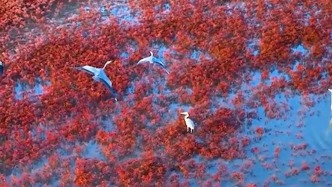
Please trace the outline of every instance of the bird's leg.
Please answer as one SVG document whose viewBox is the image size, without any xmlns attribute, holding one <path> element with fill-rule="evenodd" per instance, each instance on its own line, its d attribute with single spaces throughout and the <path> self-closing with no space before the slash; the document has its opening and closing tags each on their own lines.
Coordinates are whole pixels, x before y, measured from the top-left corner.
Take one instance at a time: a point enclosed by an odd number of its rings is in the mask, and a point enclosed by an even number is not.
<svg viewBox="0 0 332 187">
<path fill-rule="evenodd" d="M 189 132 L 189 127 L 187 127 L 187 132 Z"/>
</svg>

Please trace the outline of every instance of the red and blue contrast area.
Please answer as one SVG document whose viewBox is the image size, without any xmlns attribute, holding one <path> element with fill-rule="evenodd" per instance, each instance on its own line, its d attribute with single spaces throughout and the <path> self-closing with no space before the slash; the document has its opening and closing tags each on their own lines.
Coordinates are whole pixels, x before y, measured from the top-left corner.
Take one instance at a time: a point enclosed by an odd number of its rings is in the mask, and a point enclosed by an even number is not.
<svg viewBox="0 0 332 187">
<path fill-rule="evenodd" d="M 41 0 L 37 1 L 5 1 L 0 8 L 0 59 L 4 67 L 0 80 L 0 186 L 233 186 L 331 186 L 332 134 L 330 96 L 332 65 L 331 61 L 332 17 L 332 3 L 323 0 L 313 1 L 253 1 L 159 0 L 152 3 L 146 0 L 130 1 L 114 1 Z M 102 68 L 107 61 L 113 61 L 104 70 L 117 94 L 117 101 L 112 97 L 109 89 L 88 74 L 74 69 L 86 65 Z M 135 66 L 139 60 L 150 55 L 150 51 L 165 63 L 165 70 L 156 64 L 145 63 Z M 195 125 L 193 133 L 187 131 L 184 117 L 180 112 L 188 112 Z"/>
</svg>

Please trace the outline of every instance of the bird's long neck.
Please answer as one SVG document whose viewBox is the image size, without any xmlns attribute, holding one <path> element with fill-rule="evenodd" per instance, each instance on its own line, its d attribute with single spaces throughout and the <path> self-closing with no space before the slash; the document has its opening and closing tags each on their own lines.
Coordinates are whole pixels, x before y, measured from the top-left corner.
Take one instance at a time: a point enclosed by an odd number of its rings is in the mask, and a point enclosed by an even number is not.
<svg viewBox="0 0 332 187">
<path fill-rule="evenodd" d="M 106 63 L 102 69 L 104 70 L 108 64 Z"/>
<path fill-rule="evenodd" d="M 107 65 L 111 63 L 111 61 L 107 61 L 102 69 L 104 70 L 105 69 Z"/>
</svg>

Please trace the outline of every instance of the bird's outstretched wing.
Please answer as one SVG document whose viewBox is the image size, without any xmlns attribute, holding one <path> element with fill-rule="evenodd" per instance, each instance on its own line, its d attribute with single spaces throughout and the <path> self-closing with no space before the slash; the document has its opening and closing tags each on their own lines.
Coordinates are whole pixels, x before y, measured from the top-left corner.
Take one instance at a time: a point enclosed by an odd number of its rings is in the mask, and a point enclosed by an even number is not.
<svg viewBox="0 0 332 187">
<path fill-rule="evenodd" d="M 142 63 L 146 62 L 150 62 L 150 57 L 145 57 L 147 58 L 144 58 L 138 61 L 136 65 L 142 64 Z"/>
<path fill-rule="evenodd" d="M 102 78 L 100 80 L 106 87 L 111 93 L 112 96 L 117 97 L 117 92 L 112 86 L 112 82 L 106 77 L 108 79 Z"/>
<path fill-rule="evenodd" d="M 106 84 L 107 87 L 112 87 L 112 82 L 111 81 L 105 73 L 106 72 L 102 71 L 98 74 L 99 79 L 105 84 Z"/>
<path fill-rule="evenodd" d="M 167 74 L 169 74 L 169 72 L 166 68 L 165 64 L 159 59 L 154 57 L 153 60 L 154 63 L 162 67 Z"/>
<path fill-rule="evenodd" d="M 101 79 L 99 80 L 106 86 L 108 90 L 112 91 L 113 89 L 112 84 L 109 80 Z"/>
<path fill-rule="evenodd" d="M 112 86 L 112 82 L 110 80 L 100 79 L 100 80 L 107 88 L 111 90 Z"/>
<path fill-rule="evenodd" d="M 82 67 L 79 67 L 76 69 L 81 70 L 88 73 L 92 75 L 94 75 L 98 73 L 98 68 L 97 68 L 90 66 L 86 65 Z"/>
<path fill-rule="evenodd" d="M 166 66 L 164 62 L 159 59 L 155 57 L 153 57 L 152 60 L 153 62 L 163 67 L 164 68 L 166 68 Z"/>
</svg>

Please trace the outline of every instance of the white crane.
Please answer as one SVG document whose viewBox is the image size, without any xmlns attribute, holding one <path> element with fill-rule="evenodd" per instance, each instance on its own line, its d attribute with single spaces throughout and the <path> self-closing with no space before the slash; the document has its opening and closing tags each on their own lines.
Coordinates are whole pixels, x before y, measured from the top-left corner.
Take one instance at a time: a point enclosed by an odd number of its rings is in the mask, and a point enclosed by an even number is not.
<svg viewBox="0 0 332 187">
<path fill-rule="evenodd" d="M 188 133 L 189 129 L 192 134 L 195 127 L 194 123 L 189 117 L 189 113 L 187 112 L 181 112 L 183 113 L 179 113 L 186 116 L 184 116 L 185 123 L 187 127 L 187 131 Z"/>
<path fill-rule="evenodd" d="M 2 75 L 4 71 L 4 65 L 2 61 L 0 61 L 0 75 Z"/>
<path fill-rule="evenodd" d="M 153 56 L 153 54 L 151 50 L 150 53 L 151 55 L 148 57 L 146 57 L 140 60 L 136 65 L 138 65 L 145 62 L 149 62 L 151 64 L 156 64 L 160 66 L 164 69 L 167 74 L 169 74 L 169 72 L 166 68 L 165 64 L 159 59 Z"/>
<path fill-rule="evenodd" d="M 98 68 L 87 65 L 80 67 L 78 67 L 78 69 L 86 72 L 92 75 L 93 75 L 93 79 L 98 82 L 102 82 L 109 90 L 112 94 L 116 95 L 116 92 L 112 86 L 112 83 L 105 73 L 104 69 L 105 69 L 107 65 L 111 63 L 113 61 L 107 61 L 103 67 L 104 68 Z"/>
</svg>

